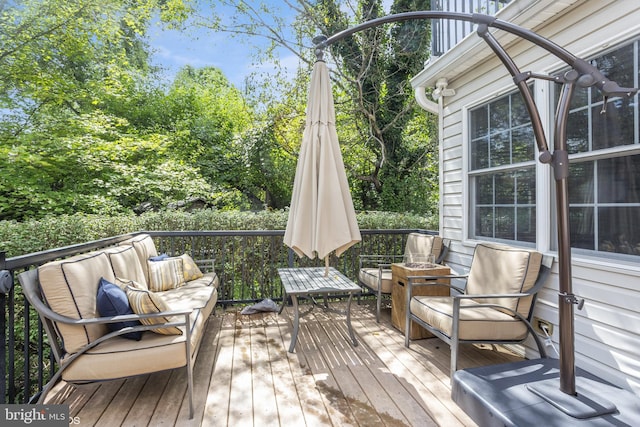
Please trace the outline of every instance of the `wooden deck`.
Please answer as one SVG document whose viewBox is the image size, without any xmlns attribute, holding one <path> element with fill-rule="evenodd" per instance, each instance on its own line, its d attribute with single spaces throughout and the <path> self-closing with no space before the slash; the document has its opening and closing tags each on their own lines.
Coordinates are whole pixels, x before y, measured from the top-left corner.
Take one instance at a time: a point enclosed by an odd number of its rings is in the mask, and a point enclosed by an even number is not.
<svg viewBox="0 0 640 427">
<path fill-rule="evenodd" d="M 295 354 L 287 353 L 292 329 L 290 307 L 281 314 L 268 313 L 245 316 L 234 310 L 212 316 L 194 368 L 194 418 L 189 421 L 185 369 L 180 369 L 127 379 L 80 386 L 59 383 L 48 397 L 47 403 L 68 403 L 73 421 L 83 426 L 242 426 L 474 426 L 473 421 L 451 400 L 449 378 L 449 346 L 434 338 L 413 341 L 409 350 L 405 348 L 403 335 L 390 324 L 389 310 L 383 310 L 383 322 L 376 324 L 374 303 L 359 305 L 352 303 L 352 323 L 360 344 L 357 348 L 350 345 L 343 316 L 317 309 L 302 319 Z M 459 368 L 521 360 L 502 348 L 463 345 Z"/>
</svg>

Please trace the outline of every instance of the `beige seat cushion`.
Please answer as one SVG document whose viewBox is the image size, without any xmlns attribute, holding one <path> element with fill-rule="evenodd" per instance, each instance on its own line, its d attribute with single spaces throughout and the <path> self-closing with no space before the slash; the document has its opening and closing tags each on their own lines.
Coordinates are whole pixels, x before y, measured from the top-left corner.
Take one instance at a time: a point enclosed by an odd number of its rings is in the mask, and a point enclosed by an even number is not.
<svg viewBox="0 0 640 427">
<path fill-rule="evenodd" d="M 38 268 L 39 280 L 44 297 L 52 310 L 61 315 L 76 319 L 94 318 L 99 317 L 97 310 L 97 291 L 101 276 L 112 283 L 116 280 L 107 255 L 103 252 L 93 252 L 76 256 L 63 260 L 48 263 Z M 63 346 L 67 352 L 73 353 L 94 340 L 108 333 L 107 325 L 88 325 L 84 326 L 55 323 L 63 340 Z"/>
<path fill-rule="evenodd" d="M 443 242 L 441 237 L 432 235 L 417 233 L 410 233 L 407 238 L 407 241 L 405 246 L 404 261 L 409 262 L 426 261 L 425 257 L 429 254 L 434 254 L 436 258 L 439 256 L 442 250 L 442 246 Z"/>
<path fill-rule="evenodd" d="M 379 282 L 378 278 L 379 272 L 379 268 L 362 268 L 359 273 L 359 279 L 360 283 L 373 290 L 376 291 L 378 290 Z M 391 293 L 392 285 L 392 274 L 391 270 L 387 269 L 382 269 L 382 293 Z"/>
<path fill-rule="evenodd" d="M 467 295 L 482 294 L 510 294 L 523 292 L 528 290 L 534 285 L 540 271 L 542 259 L 542 254 L 536 251 L 492 243 L 483 243 L 476 246 L 465 291 Z M 501 305 L 517 311 L 524 316 L 528 316 L 532 301 L 532 297 L 518 299 L 512 298 L 479 299 L 480 303 L 491 303 Z"/>
<path fill-rule="evenodd" d="M 151 257 L 159 256 L 152 238 L 147 234 L 141 234 L 119 243 L 119 246 L 127 246 L 125 245 L 133 246 L 138 256 L 139 261 L 142 267 L 145 278 L 145 283 L 149 283 L 149 272 L 147 260 Z"/>
<path fill-rule="evenodd" d="M 517 319 L 501 311 L 490 308 L 477 308 L 478 302 L 471 300 L 462 300 L 461 304 L 459 330 L 459 340 L 503 340 L 516 341 L 524 339 L 527 334 L 527 329 L 525 324 Z M 453 307 L 453 297 L 417 296 L 411 299 L 410 307 L 411 313 L 430 325 L 441 331 L 450 338 L 452 333 Z"/>
<path fill-rule="evenodd" d="M 104 250 L 108 257 L 111 263 L 113 271 L 116 277 L 131 280 L 143 286 L 143 288 L 148 289 L 148 284 L 145 277 L 142 266 L 140 262 L 136 251 L 133 246 L 116 246 L 118 247 L 109 248 Z"/>
<path fill-rule="evenodd" d="M 83 382 L 97 380 L 112 379 L 148 373 L 185 366 L 186 360 L 184 342 L 187 334 L 177 335 L 162 335 L 151 332 L 143 332 L 141 341 L 133 341 L 118 337 L 102 343 L 79 358 L 64 372 L 63 379 L 72 382 Z M 193 281 L 180 288 L 159 293 L 163 298 L 166 304 L 173 310 L 196 308 L 190 317 L 192 326 L 191 351 L 193 355 L 201 341 L 206 321 L 212 312 L 217 300 L 217 289 L 213 286 L 203 286 Z"/>
</svg>

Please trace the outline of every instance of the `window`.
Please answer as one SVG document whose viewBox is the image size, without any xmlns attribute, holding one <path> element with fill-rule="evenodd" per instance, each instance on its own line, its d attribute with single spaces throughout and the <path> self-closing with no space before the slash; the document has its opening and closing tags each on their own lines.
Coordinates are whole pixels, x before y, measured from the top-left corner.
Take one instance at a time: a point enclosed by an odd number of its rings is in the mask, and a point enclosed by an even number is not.
<svg viewBox="0 0 640 427">
<path fill-rule="evenodd" d="M 531 124 L 523 99 L 519 92 L 515 91 L 501 98 L 473 109 L 469 111 L 470 137 L 469 176 L 471 193 L 470 238 L 491 239 L 535 243 L 536 230 L 535 141 Z"/>
<path fill-rule="evenodd" d="M 604 110 L 602 96 L 596 88 L 576 89 L 567 126 L 567 141 L 570 158 L 569 196 L 570 202 L 570 219 L 572 247 L 585 250 L 640 256 L 640 147 L 638 136 L 639 110 L 637 96 L 629 99 L 610 99 Z M 639 41 L 594 58 L 591 62 L 608 77 L 625 87 L 638 87 L 638 63 Z M 554 98 L 557 104 L 560 88 L 557 84 Z"/>
</svg>

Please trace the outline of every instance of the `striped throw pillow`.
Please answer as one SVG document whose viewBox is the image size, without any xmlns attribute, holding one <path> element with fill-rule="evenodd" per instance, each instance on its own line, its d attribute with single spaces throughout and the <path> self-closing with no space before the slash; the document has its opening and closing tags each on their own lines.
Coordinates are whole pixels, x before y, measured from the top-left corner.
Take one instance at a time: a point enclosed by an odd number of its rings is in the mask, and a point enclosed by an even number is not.
<svg viewBox="0 0 640 427">
<path fill-rule="evenodd" d="M 158 292 L 176 288 L 184 285 L 183 262 L 182 258 L 178 257 L 157 261 L 148 261 L 149 277 L 149 290 L 153 292 Z"/>
<path fill-rule="evenodd" d="M 171 309 L 160 296 L 150 291 L 129 286 L 126 290 L 127 297 L 134 313 L 139 314 L 148 314 L 164 312 Z M 164 335 L 182 335 L 182 331 L 177 327 L 162 328 L 152 329 L 153 332 Z M 147 325 L 152 325 L 166 323 L 172 321 L 170 317 L 159 317 L 155 318 L 141 319 L 141 323 Z"/>
</svg>

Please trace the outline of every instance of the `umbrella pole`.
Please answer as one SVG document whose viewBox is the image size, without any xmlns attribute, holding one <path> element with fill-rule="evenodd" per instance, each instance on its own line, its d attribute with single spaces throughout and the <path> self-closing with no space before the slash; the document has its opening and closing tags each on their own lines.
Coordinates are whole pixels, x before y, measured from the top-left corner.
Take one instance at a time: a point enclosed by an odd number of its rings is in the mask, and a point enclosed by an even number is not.
<svg viewBox="0 0 640 427">
<path fill-rule="evenodd" d="M 327 254 L 324 259 L 325 259 L 325 272 L 324 276 L 327 277 L 328 277 L 329 269 L 329 254 Z"/>
</svg>

